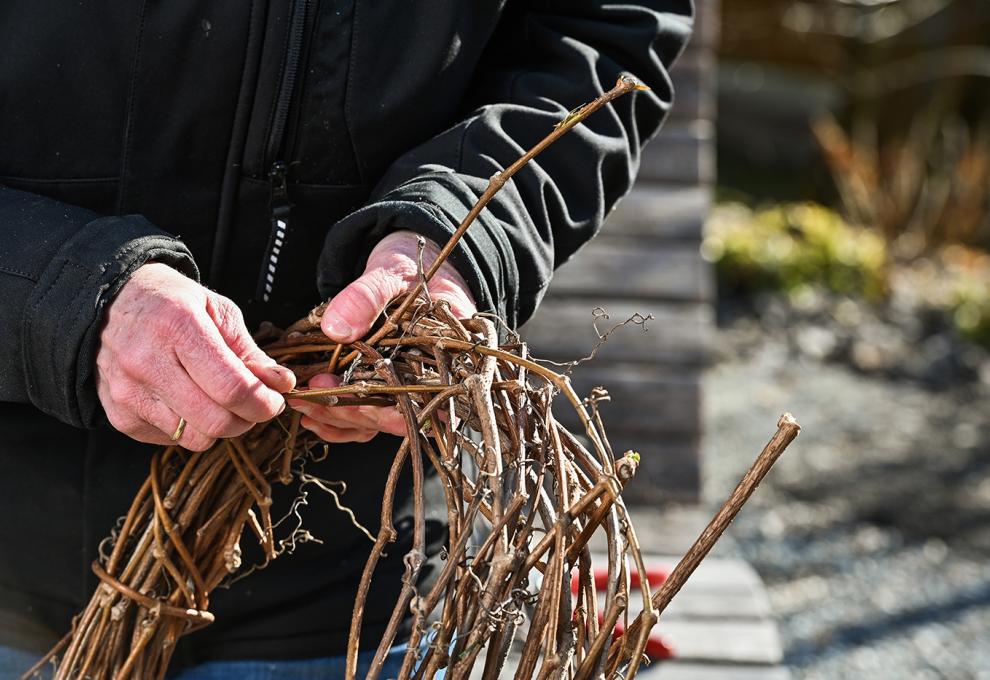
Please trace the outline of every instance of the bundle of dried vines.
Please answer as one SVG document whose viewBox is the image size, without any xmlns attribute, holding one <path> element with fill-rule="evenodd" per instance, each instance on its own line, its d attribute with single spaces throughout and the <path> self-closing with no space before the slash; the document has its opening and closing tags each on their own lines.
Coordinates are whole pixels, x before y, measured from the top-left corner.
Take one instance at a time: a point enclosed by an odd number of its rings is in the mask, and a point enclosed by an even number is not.
<svg viewBox="0 0 990 680">
<path fill-rule="evenodd" d="M 485 679 L 500 677 L 511 644 L 520 650 L 515 678 L 568 678 L 633 677 L 641 661 L 650 627 L 799 429 L 792 420 L 783 419 L 777 434 L 736 492 L 658 594 L 641 578 L 637 594 L 630 591 L 629 562 L 645 574 L 637 538 L 619 494 L 636 471 L 639 457 L 630 452 L 615 460 L 597 409 L 599 395 L 582 401 L 565 377 L 528 357 L 524 343 L 500 344 L 494 323 L 483 316 L 456 320 L 445 305 L 423 298 L 424 286 L 485 203 L 516 170 L 554 139 L 608 101 L 637 87 L 632 80 L 621 80 L 614 90 L 570 115 L 535 149 L 491 181 L 489 189 L 422 279 L 368 340 L 344 347 L 330 342 L 319 330 L 319 310 L 287 330 L 269 334 L 263 348 L 296 373 L 301 383 L 320 372 L 344 372 L 345 383 L 336 388 L 299 391 L 290 396 L 330 405 L 395 404 L 404 416 L 409 434 L 396 452 L 384 490 L 380 527 L 362 576 L 353 612 L 347 655 L 347 678 L 355 677 L 364 607 L 377 561 L 396 535 L 391 512 L 401 470 L 411 466 L 414 504 L 413 546 L 406 556 L 403 586 L 367 677 L 377 678 L 391 646 L 408 641 L 400 678 L 431 678 L 444 667 L 450 678 L 466 678 L 482 658 Z M 65 639 L 49 655 L 57 661 L 55 678 L 162 679 L 178 638 L 210 623 L 209 593 L 241 569 L 240 542 L 246 525 L 271 560 L 283 551 L 271 519 L 271 484 L 290 483 L 317 440 L 299 427 L 299 416 L 290 411 L 238 438 L 222 441 L 201 454 L 170 447 L 153 454 L 150 472 L 112 542 L 112 551 L 92 566 L 101 583 Z M 449 527 L 445 563 L 433 583 L 420 591 L 419 572 L 426 557 L 423 483 L 430 467 L 444 487 Z M 605 536 L 608 579 L 602 607 L 595 589 L 589 540 L 598 531 Z M 579 437 L 556 420 L 550 405 L 561 394 L 584 424 Z M 413 617 L 410 640 L 394 639 L 405 616 Z M 626 618 L 626 635 L 613 641 L 612 631 L 620 617 Z M 634 597 L 643 611 L 630 622 Z M 571 597 L 572 572 L 578 577 L 577 596 Z M 488 528 L 483 536 L 473 529 L 480 523 Z"/>
</svg>

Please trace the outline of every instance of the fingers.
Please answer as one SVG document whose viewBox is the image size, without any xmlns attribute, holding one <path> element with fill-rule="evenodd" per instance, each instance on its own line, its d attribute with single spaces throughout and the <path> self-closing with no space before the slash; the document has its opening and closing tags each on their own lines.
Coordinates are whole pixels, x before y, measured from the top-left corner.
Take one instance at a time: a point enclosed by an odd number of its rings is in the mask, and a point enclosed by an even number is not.
<svg viewBox="0 0 990 680">
<path fill-rule="evenodd" d="M 207 299 L 207 311 L 218 329 L 222 338 L 233 353 L 243 361 L 246 367 L 268 387 L 272 390 L 281 393 L 287 392 L 295 387 L 295 375 L 290 371 L 280 366 L 257 346 L 246 327 L 240 309 L 229 299 L 211 294 Z"/>
<path fill-rule="evenodd" d="M 174 413 L 185 418 L 189 426 L 208 437 L 214 439 L 238 436 L 246 432 L 253 426 L 254 422 L 243 419 L 214 401 L 191 379 L 182 366 L 175 362 L 170 368 L 171 377 L 167 384 L 168 388 L 158 392 L 158 398 Z"/>
<path fill-rule="evenodd" d="M 264 422 L 278 415 L 284 409 L 284 398 L 255 375 L 225 342 L 217 327 L 210 319 L 177 338 L 174 347 L 175 355 L 181 365 L 199 388 L 213 401 L 236 416 L 252 423 Z"/>
<path fill-rule="evenodd" d="M 384 432 L 404 437 L 406 433 L 405 420 L 395 407 L 358 406 L 342 406 L 328 407 L 299 400 L 290 400 L 289 405 L 304 415 L 300 423 L 325 440 L 333 442 L 352 441 L 367 441 L 379 432 Z M 333 387 L 340 384 L 340 379 L 335 375 L 321 374 L 314 377 L 308 385 L 313 388 Z"/>
<path fill-rule="evenodd" d="M 286 407 L 281 393 L 294 387 L 294 375 L 261 353 L 248 334 L 240 312 L 232 302 L 213 293 L 165 265 L 153 262 L 138 268 L 107 308 L 96 359 L 98 394 L 112 426 L 137 440 L 168 445 L 181 417 L 188 421 L 179 443 L 193 450 L 207 449 L 217 438 L 241 435 L 255 423 L 270 420 Z"/>
<path fill-rule="evenodd" d="M 302 426 L 311 431 L 328 443 L 340 443 L 357 442 L 364 443 L 369 441 L 379 434 L 377 430 L 363 429 L 349 429 L 339 428 L 319 422 L 307 416 L 303 416 L 300 422 Z"/>
<path fill-rule="evenodd" d="M 187 425 L 177 443 L 192 450 L 204 450 L 213 444 L 216 439 L 241 435 L 254 424 L 240 418 L 211 400 L 192 380 L 178 362 L 161 353 L 145 359 L 140 373 L 136 372 L 132 360 L 126 359 L 98 373 L 97 382 L 98 392 L 111 423 L 115 428 L 136 439 L 150 443 L 167 444 L 173 443 L 169 436 L 176 431 L 180 416 L 186 419 Z"/>
<path fill-rule="evenodd" d="M 97 390 L 110 424 L 119 431 L 138 441 L 161 445 L 178 444 L 189 450 L 204 451 L 211 447 L 216 441 L 216 437 L 207 435 L 188 422 L 177 440 L 172 440 L 171 435 L 177 431 L 180 417 L 162 401 L 153 394 L 135 383 L 125 385 L 122 380 L 112 387 L 106 380 L 97 380 Z"/>
<path fill-rule="evenodd" d="M 435 244 L 427 241 L 421 251 L 419 236 L 413 232 L 397 231 L 383 238 L 369 256 L 365 272 L 330 301 L 322 316 L 321 327 L 326 336 L 339 342 L 350 343 L 366 336 L 387 305 L 394 299 L 414 287 L 421 274 L 420 258 L 424 268 L 429 267 L 440 251 Z M 327 407 L 294 400 L 290 404 L 304 415 L 300 423 L 327 441 L 366 441 L 370 433 L 381 431 L 405 437 L 407 430 L 405 419 L 396 408 L 360 406 Z M 474 300 L 465 281 L 451 264 L 443 263 L 429 283 L 430 294 L 447 302 L 453 314 L 461 318 L 471 317 L 477 310 Z M 329 387 L 340 383 L 334 376 L 318 375 L 309 382 L 311 387 Z"/>
<path fill-rule="evenodd" d="M 405 421 L 394 407 L 359 406 L 329 407 L 294 400 L 291 405 L 306 417 L 301 422 L 305 426 L 307 421 L 342 430 L 349 429 L 388 433 L 403 437 L 406 433 Z"/>
<path fill-rule="evenodd" d="M 451 278 L 448 272 L 444 271 L 445 264 L 427 287 L 433 299 L 441 299 L 447 302 L 453 315 L 459 319 L 467 319 L 472 317 L 478 310 L 475 302 L 466 284 L 458 274 L 456 278 Z"/>
<path fill-rule="evenodd" d="M 365 406 L 351 406 L 323 407 L 303 402 L 304 408 L 308 406 L 314 407 L 310 415 L 315 419 L 340 428 L 358 428 L 371 429 L 401 436 L 406 434 L 405 420 L 397 408 L 393 407 Z M 319 374 L 310 379 L 309 386 L 313 388 L 326 388 L 338 386 L 342 383 L 339 377 L 331 374 Z"/>
<path fill-rule="evenodd" d="M 367 271 L 332 299 L 322 317 L 321 328 L 327 336 L 339 342 L 352 342 L 365 336 L 389 302 L 407 289 L 407 283 L 398 273 L 376 267 Z"/>
<path fill-rule="evenodd" d="M 438 255 L 440 249 L 433 243 L 426 240 L 422 254 L 419 247 L 420 237 L 411 231 L 397 231 L 387 236 L 372 250 L 364 273 L 331 300 L 322 318 L 322 330 L 329 338 L 342 342 L 352 342 L 366 335 L 389 302 L 415 286 L 420 276 L 420 257 L 424 268 L 428 268 Z M 450 263 L 443 262 L 427 286 L 431 294 L 448 302 L 453 313 L 460 318 L 468 318 L 478 310 L 466 281 Z"/>
</svg>

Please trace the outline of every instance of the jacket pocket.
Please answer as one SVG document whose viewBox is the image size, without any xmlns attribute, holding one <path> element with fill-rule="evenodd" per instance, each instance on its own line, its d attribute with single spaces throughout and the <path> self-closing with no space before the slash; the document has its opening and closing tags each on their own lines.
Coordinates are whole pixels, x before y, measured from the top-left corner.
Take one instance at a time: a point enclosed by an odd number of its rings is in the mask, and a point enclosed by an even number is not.
<svg viewBox="0 0 990 680">
<path fill-rule="evenodd" d="M 267 179 L 276 163 L 284 163 L 289 181 L 317 185 L 354 185 L 360 182 L 344 114 L 349 69 L 354 2 L 348 1 L 330 3 L 311 0 L 271 0 L 268 15 L 242 165 L 243 174 L 255 179 Z"/>
<path fill-rule="evenodd" d="M 250 329 L 265 319 L 282 326 L 294 321 L 321 301 L 316 284 L 317 266 L 327 232 L 334 223 L 360 206 L 367 198 L 370 188 L 362 185 L 317 185 L 290 183 L 286 187 L 292 215 L 278 244 L 277 265 L 272 272 L 269 266 L 273 241 L 269 228 L 270 187 L 268 181 L 243 177 L 240 186 L 238 201 L 238 213 L 235 217 L 237 232 L 229 247 L 223 290 L 243 308 Z M 266 301 L 258 294 L 258 282 L 265 281 L 270 274 L 272 290 Z"/>
<path fill-rule="evenodd" d="M 259 92 L 268 92 L 268 97 L 259 97 L 259 101 L 270 100 L 266 126 L 256 123 L 249 130 L 245 168 L 254 179 L 268 178 L 267 241 L 252 299 L 268 304 L 275 297 L 276 280 L 284 277 L 279 270 L 291 251 L 289 241 L 308 240 L 301 236 L 311 231 L 307 226 L 294 226 L 296 215 L 288 187 L 291 178 L 301 196 L 312 192 L 305 185 L 349 185 L 339 173 L 327 172 L 326 164 L 354 166 L 348 144 L 325 144 L 333 134 L 330 130 L 331 111 L 339 111 L 341 122 L 343 100 L 334 103 L 325 100 L 329 92 L 344 92 L 346 70 L 340 70 L 350 42 L 344 27 L 349 26 L 349 13 L 336 6 L 333 11 L 322 11 L 314 0 L 290 0 L 286 5 L 278 5 L 276 12 L 284 13 L 284 30 L 266 40 L 262 56 L 263 64 L 274 64 L 273 55 L 281 53 L 273 80 L 271 67 L 259 81 Z M 322 172 L 306 166 L 313 160 L 319 160 Z M 261 120 L 256 100 L 254 121 Z M 324 135 L 309 134 L 314 129 L 324 129 Z M 306 131 L 301 141 L 297 133 L 301 126 Z M 341 124 L 335 132 L 346 130 Z"/>
</svg>

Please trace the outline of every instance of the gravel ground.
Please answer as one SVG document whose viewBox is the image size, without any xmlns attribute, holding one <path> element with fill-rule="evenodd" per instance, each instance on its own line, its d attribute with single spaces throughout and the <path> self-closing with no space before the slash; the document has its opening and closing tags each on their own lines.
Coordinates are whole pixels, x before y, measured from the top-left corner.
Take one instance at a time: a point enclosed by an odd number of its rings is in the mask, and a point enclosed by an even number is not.
<svg viewBox="0 0 990 680">
<path fill-rule="evenodd" d="M 719 333 L 720 358 L 706 376 L 706 498 L 723 499 L 772 432 L 779 412 L 791 410 L 804 429 L 731 529 L 739 550 L 764 577 L 780 625 L 787 663 L 797 678 L 990 678 L 990 370 L 975 371 L 977 377 L 934 386 L 931 381 L 871 373 L 803 351 L 793 340 L 803 331 L 769 334 L 753 320 L 739 319 Z"/>
</svg>

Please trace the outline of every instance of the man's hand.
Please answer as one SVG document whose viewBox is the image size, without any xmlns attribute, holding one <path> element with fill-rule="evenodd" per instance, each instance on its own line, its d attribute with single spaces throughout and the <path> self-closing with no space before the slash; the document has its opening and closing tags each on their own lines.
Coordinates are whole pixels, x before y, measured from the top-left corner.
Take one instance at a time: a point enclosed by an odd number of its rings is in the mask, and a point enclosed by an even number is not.
<svg viewBox="0 0 990 680">
<path fill-rule="evenodd" d="M 240 310 L 232 301 L 212 292 L 162 263 L 141 265 L 108 307 L 97 356 L 96 390 L 110 422 L 119 431 L 143 443 L 168 444 L 182 417 L 188 423 L 177 443 L 197 452 L 209 448 L 217 439 L 242 434 L 254 424 L 274 418 L 285 406 L 281 394 L 295 387 L 294 375 L 277 364 L 258 348 L 245 327 Z"/>
<path fill-rule="evenodd" d="M 331 300 L 322 317 L 322 330 L 331 339 L 341 342 L 352 342 L 366 335 L 389 302 L 415 286 L 420 277 L 419 266 L 418 235 L 408 231 L 398 231 L 387 236 L 372 250 L 363 274 Z M 405 421 L 396 408 L 365 406 L 329 407 L 293 400 L 289 404 L 303 414 L 301 424 L 328 442 L 368 441 L 381 431 L 402 436 L 406 434 Z M 451 264 L 444 262 L 430 281 L 428 287 L 431 298 L 447 300 L 454 315 L 460 318 L 468 318 L 477 311 L 474 300 L 465 281 Z M 338 376 L 322 374 L 312 378 L 308 385 L 313 388 L 324 388 L 340 385 Z M 433 242 L 427 241 L 422 257 L 424 268 L 428 269 L 440 250 Z"/>
</svg>

